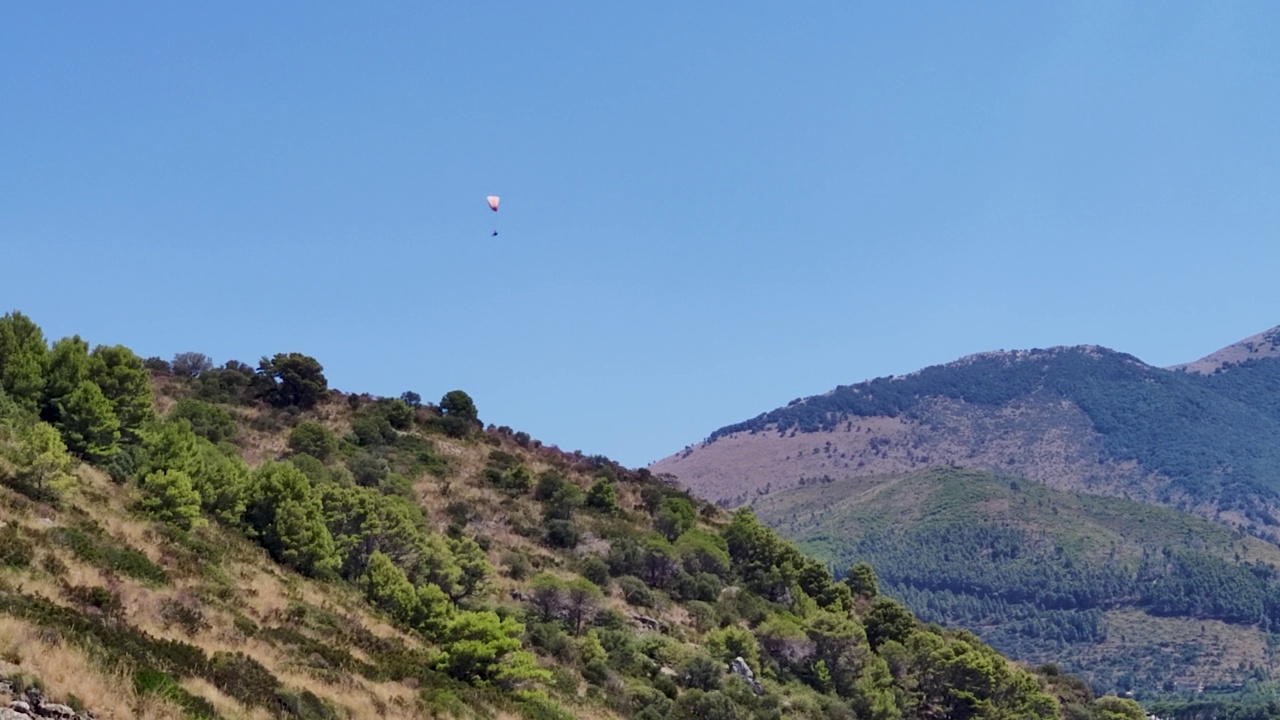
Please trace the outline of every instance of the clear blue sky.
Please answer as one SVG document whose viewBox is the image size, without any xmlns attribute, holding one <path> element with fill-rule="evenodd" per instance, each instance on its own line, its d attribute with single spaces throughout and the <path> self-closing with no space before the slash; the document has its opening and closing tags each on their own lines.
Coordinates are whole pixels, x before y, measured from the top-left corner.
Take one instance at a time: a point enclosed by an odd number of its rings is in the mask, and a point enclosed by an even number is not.
<svg viewBox="0 0 1280 720">
<path fill-rule="evenodd" d="M 985 350 L 1096 342 L 1162 365 L 1190 360 L 1280 322 L 1280 3 L 1159 2 L 1019 3 L 186 3 L 8 4 L 0 21 L 0 307 L 30 314 L 52 339 L 70 334 L 166 357 L 189 349 L 252 363 L 273 352 L 301 351 L 319 358 L 335 388 L 394 396 L 412 388 L 431 401 L 457 387 L 473 395 L 485 421 L 522 429 L 547 442 L 640 466 L 792 398 Z M 497 239 L 484 195 L 502 195 Z"/>
</svg>

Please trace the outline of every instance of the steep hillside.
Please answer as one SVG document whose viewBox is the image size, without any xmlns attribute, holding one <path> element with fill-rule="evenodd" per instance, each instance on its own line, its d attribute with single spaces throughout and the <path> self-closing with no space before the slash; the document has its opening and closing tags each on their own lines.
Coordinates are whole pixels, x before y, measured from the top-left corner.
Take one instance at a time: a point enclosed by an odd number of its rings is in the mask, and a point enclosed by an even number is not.
<svg viewBox="0 0 1280 720">
<path fill-rule="evenodd" d="M 697 494 L 730 508 L 757 496 L 813 482 L 945 466 L 976 468 L 1028 478 L 1058 489 L 1120 496 L 1183 509 L 1247 528 L 1261 536 L 1280 537 L 1280 383 L 1280 358 L 1264 357 L 1225 367 L 1211 375 L 1165 370 L 1146 365 L 1131 356 L 1094 346 L 981 354 L 900 377 L 882 378 L 833 390 L 715 431 L 707 440 L 650 466 L 655 473 L 669 474 Z"/>
<path fill-rule="evenodd" d="M 76 336 L 47 345 L 38 327 L 19 313 L 0 317 L 0 691 L 29 697 L 42 713 L 78 712 L 118 718 L 566 718 L 1058 718 L 1138 717 L 1139 707 L 1115 697 L 1095 699 L 1087 687 L 1049 667 L 1035 673 L 1009 662 L 970 634 L 922 625 L 864 577 L 847 585 L 756 521 L 749 510 L 729 515 L 655 479 L 600 458 L 562 452 L 508 428 L 484 427 L 468 394 L 451 390 L 434 406 L 410 391 L 398 399 L 343 394 L 329 389 L 320 362 L 295 352 L 263 358 L 256 369 L 232 360 L 219 367 L 197 353 L 143 361 L 123 346 L 91 346 Z"/>
<path fill-rule="evenodd" d="M 1197 361 L 1174 366 L 1168 369 L 1206 375 L 1212 374 L 1224 368 L 1249 361 L 1280 357 L 1280 326 L 1257 334 L 1221 349 Z"/>
<path fill-rule="evenodd" d="M 884 592 L 899 599 L 923 619 L 972 630 L 1011 656 L 1037 661 L 1055 659 L 1068 671 L 1077 672 L 1099 687 L 1133 690 L 1146 697 L 1176 689 L 1232 685 L 1271 675 L 1277 659 L 1271 634 L 1280 629 L 1280 547 L 1181 512 L 1104 497 L 1059 492 L 1024 480 L 963 470 L 928 470 L 910 474 L 856 478 L 815 484 L 757 499 L 752 505 L 762 519 L 808 551 L 840 568 L 867 561 L 876 568 Z"/>
</svg>

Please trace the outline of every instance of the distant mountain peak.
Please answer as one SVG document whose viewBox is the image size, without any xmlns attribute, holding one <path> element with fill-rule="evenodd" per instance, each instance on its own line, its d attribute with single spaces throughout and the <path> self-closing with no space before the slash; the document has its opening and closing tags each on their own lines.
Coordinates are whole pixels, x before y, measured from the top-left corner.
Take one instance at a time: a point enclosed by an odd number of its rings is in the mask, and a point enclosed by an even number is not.
<svg viewBox="0 0 1280 720">
<path fill-rule="evenodd" d="M 1251 360 L 1273 357 L 1280 357 L 1280 325 L 1237 342 L 1194 362 L 1172 366 L 1166 369 L 1206 375 L 1212 374 L 1227 367 Z"/>
</svg>

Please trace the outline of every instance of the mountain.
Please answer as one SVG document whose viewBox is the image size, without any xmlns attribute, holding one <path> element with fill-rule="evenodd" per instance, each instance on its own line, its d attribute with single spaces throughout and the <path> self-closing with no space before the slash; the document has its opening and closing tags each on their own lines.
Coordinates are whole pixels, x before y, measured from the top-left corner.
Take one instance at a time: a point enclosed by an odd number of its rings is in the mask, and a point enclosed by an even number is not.
<svg viewBox="0 0 1280 720">
<path fill-rule="evenodd" d="M 142 360 L 125 346 L 91 345 L 77 336 L 48 344 L 30 318 L 12 312 L 0 318 L 0 698 L 16 698 L 0 717 L 233 718 L 672 718 L 679 720 L 818 718 L 1104 719 L 1142 717 L 1138 704 L 1112 696 L 1096 698 L 1087 685 L 1052 666 L 1032 668 L 1010 662 L 970 633 L 924 624 L 879 591 L 870 569 L 846 584 L 743 510 L 729 514 L 641 471 L 623 468 L 603 457 L 564 452 L 507 427 L 483 426 L 472 398 L 456 389 L 432 405 L 412 391 L 391 399 L 329 389 L 320 361 L 296 352 L 263 357 L 256 368 L 233 360 L 218 367 L 199 352 Z"/>
<path fill-rule="evenodd" d="M 769 525 L 842 572 L 857 562 L 869 562 L 884 579 L 884 591 L 927 620 L 971 630 L 1011 656 L 1034 663 L 1051 656 L 1101 689 L 1130 689 L 1148 698 L 1211 687 L 1238 695 L 1273 682 L 1275 634 L 1280 628 L 1277 543 L 1280 539 L 1280 355 L 1273 329 L 1187 365 L 1161 369 L 1114 350 L 1088 346 L 983 353 L 905 375 L 843 386 L 715 431 L 704 441 L 650 466 L 651 470 L 726 508 L 748 505 Z"/>
<path fill-rule="evenodd" d="M 752 506 L 761 519 L 805 550 L 843 569 L 864 561 L 875 567 L 884 592 L 901 600 L 922 619 L 974 631 L 1004 653 L 1030 661 L 1054 661 L 1100 688 L 1134 690 L 1143 695 L 1196 688 L 1226 688 L 1271 674 L 1278 659 L 1272 633 L 1280 628 L 1280 547 L 1180 511 L 1107 497 L 1058 491 L 1026 480 L 969 470 L 937 469 L 885 476 L 853 477 L 810 485 L 756 499 Z"/>
<path fill-rule="evenodd" d="M 1127 354 L 1092 346 L 984 353 L 898 377 L 879 378 L 796 401 L 752 419 L 716 430 L 706 440 L 650 466 L 652 472 L 671 475 L 696 494 L 730 508 L 771 492 L 829 480 L 909 471 L 938 466 L 973 468 L 1028 478 L 1056 489 L 1117 496 L 1182 509 L 1232 524 L 1264 537 L 1280 538 L 1280 352 L 1275 348 L 1276 331 L 1270 331 L 1178 370 L 1155 368 Z"/>
<path fill-rule="evenodd" d="M 1280 326 L 1268 330 L 1245 339 L 1221 349 L 1197 361 L 1174 366 L 1168 369 L 1208 375 L 1229 366 L 1236 365 L 1253 360 L 1280 357 Z"/>
</svg>

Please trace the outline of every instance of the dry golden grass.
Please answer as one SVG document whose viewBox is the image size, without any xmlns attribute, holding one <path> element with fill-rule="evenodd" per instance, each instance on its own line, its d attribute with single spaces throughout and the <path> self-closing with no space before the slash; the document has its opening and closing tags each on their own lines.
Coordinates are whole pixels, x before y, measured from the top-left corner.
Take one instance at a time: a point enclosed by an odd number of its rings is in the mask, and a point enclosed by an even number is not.
<svg viewBox="0 0 1280 720">
<path fill-rule="evenodd" d="M 130 678 L 124 672 L 106 672 L 80 651 L 54 638 L 56 634 L 42 633 L 40 629 L 21 620 L 0 616 L 0 674 L 18 674 L 39 678 L 50 698 L 63 701 L 73 695 L 100 718 L 118 720 L 157 720 L 182 716 L 180 709 L 170 702 L 151 697 L 139 697 L 134 691 Z"/>
<path fill-rule="evenodd" d="M 272 714 L 263 708 L 248 709 L 207 681 L 197 678 L 188 678 L 181 681 L 180 685 L 189 692 L 210 702 L 221 716 L 230 720 L 271 720 Z"/>
</svg>

